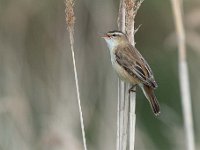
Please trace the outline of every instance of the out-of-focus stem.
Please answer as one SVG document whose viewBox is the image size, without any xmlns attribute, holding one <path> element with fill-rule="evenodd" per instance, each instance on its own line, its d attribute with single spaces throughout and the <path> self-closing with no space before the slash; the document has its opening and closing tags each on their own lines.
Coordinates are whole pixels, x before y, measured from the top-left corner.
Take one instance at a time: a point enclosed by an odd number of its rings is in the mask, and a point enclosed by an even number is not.
<svg viewBox="0 0 200 150">
<path fill-rule="evenodd" d="M 186 49 L 185 36 L 185 32 L 183 24 L 182 13 L 181 9 L 182 7 L 182 1 L 180 0 L 171 0 L 173 9 L 175 23 L 177 35 L 178 42 L 179 58 L 179 78 L 181 93 L 182 104 L 184 120 L 184 124 L 185 128 L 186 136 L 187 149 L 190 150 L 195 150 L 194 127 L 193 129 L 193 117 L 192 112 L 191 99 L 189 77 L 187 64 L 186 55 Z"/>
<path fill-rule="evenodd" d="M 76 65 L 74 50 L 73 46 L 73 42 L 69 42 L 71 43 L 72 59 L 73 59 L 74 72 L 76 87 L 77 98 L 78 102 L 78 106 L 79 110 L 80 118 L 81 127 L 82 135 L 84 150 L 87 150 L 86 140 L 85 133 L 83 118 L 83 116 L 82 111 L 80 98 L 79 85 L 77 72 Z M 73 35 L 70 31 L 70 41 L 74 41 L 73 39 Z"/>
</svg>

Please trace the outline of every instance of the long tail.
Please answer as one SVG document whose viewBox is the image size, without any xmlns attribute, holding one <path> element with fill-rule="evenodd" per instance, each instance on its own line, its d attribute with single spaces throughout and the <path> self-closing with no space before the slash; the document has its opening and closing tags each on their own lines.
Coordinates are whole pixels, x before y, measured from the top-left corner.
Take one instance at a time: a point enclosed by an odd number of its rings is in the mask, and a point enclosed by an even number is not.
<svg viewBox="0 0 200 150">
<path fill-rule="evenodd" d="M 154 89 L 151 87 L 144 85 L 140 88 L 142 88 L 144 94 L 150 103 L 152 109 L 155 115 L 158 116 L 160 113 L 160 107 L 156 97 L 154 93 Z"/>
</svg>

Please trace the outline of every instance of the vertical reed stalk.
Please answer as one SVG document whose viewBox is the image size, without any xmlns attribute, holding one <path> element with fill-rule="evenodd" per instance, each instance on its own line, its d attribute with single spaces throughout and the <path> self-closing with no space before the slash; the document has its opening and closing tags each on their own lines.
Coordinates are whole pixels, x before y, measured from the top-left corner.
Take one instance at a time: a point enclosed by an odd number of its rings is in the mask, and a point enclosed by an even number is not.
<svg viewBox="0 0 200 150">
<path fill-rule="evenodd" d="M 181 9 L 183 8 L 182 4 L 182 0 L 171 0 L 172 6 L 173 8 L 174 18 L 176 29 L 178 42 L 179 66 L 179 75 L 181 95 L 183 112 L 184 119 L 184 123 L 186 135 L 187 150 L 195 150 L 194 130 L 193 127 L 193 118 L 192 111 L 191 100 L 189 77 L 187 64 L 186 55 L 186 50 L 185 35 L 185 31 L 183 23 L 183 16 L 182 11 Z"/>
<path fill-rule="evenodd" d="M 125 123 L 125 117 L 128 118 L 128 115 L 126 115 L 127 110 L 124 109 L 128 107 L 125 107 L 125 91 L 126 93 L 125 87 L 125 83 L 119 79 L 118 80 L 118 111 L 117 120 L 118 124 L 117 129 L 117 150 L 125 150 L 126 148 L 126 142 L 127 132 L 126 134 L 127 127 L 127 123 Z M 124 0 L 121 0 L 120 3 L 119 9 L 118 22 L 118 28 L 123 32 L 125 32 L 125 4 Z M 127 100 L 126 103 L 127 105 Z"/>
<path fill-rule="evenodd" d="M 118 103 L 117 124 L 117 150 L 125 150 L 127 149 L 127 145 L 129 146 L 129 150 L 134 150 L 135 142 L 135 132 L 136 116 L 135 112 L 136 100 L 136 93 L 131 93 L 129 96 L 128 89 L 129 89 L 131 85 L 123 82 L 118 79 Z M 138 10 L 142 2 L 143 1 L 137 0 L 121 0 L 120 3 L 118 19 L 118 27 L 122 32 L 126 33 L 132 45 L 135 46 L 135 42 L 134 35 L 135 34 L 134 25 L 135 21 L 134 20 Z"/>
<path fill-rule="evenodd" d="M 77 72 L 75 56 L 74 51 L 74 29 L 75 17 L 73 8 L 74 4 L 73 0 L 66 0 L 66 11 L 65 9 L 66 14 L 66 18 L 67 28 L 69 32 L 70 39 L 70 43 L 72 55 L 73 64 L 74 72 L 76 87 L 77 96 L 79 112 L 80 116 L 80 120 L 81 126 L 82 136 L 83 140 L 84 150 L 87 150 L 86 140 L 84 126 L 82 111 L 80 99 L 79 85 Z"/>
</svg>

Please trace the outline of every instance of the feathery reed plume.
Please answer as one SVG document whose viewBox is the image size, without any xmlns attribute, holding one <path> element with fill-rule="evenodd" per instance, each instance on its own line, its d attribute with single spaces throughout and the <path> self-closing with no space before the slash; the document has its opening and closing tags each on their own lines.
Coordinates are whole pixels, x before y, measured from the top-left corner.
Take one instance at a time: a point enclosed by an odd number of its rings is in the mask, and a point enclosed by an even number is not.
<svg viewBox="0 0 200 150">
<path fill-rule="evenodd" d="M 82 135 L 83 140 L 84 150 L 87 150 L 86 140 L 84 126 L 82 111 L 80 99 L 80 95 L 79 88 L 78 78 L 76 64 L 74 50 L 74 26 L 75 20 L 74 9 L 73 11 L 74 4 L 73 0 L 66 0 L 66 7 L 65 11 L 66 15 L 66 20 L 67 28 L 69 32 L 70 37 L 70 41 L 72 56 L 73 62 L 74 72 L 76 87 L 77 96 L 79 112 L 80 114 L 80 119 Z"/>
<path fill-rule="evenodd" d="M 185 33 L 182 16 L 183 16 L 181 9 L 182 9 L 182 1 L 180 0 L 171 0 L 172 6 L 173 8 L 174 18 L 176 29 L 178 42 L 179 60 L 179 75 L 181 94 L 184 121 L 186 136 L 187 149 L 190 150 L 195 150 L 194 130 L 193 127 L 193 119 L 192 112 L 191 99 L 189 83 L 188 66 L 187 68 L 186 52 Z"/>
<path fill-rule="evenodd" d="M 136 94 L 131 92 L 129 96 L 128 93 L 128 89 L 129 89 L 131 85 L 123 82 L 118 79 L 118 102 L 117 123 L 117 140 L 116 149 L 119 150 L 126 150 L 127 148 L 127 144 L 128 142 L 129 150 L 134 150 L 135 140 L 135 130 L 136 116 L 135 112 L 136 100 Z M 120 0 L 119 12 L 118 17 L 118 27 L 122 32 L 126 33 L 132 45 L 135 46 L 135 42 L 134 37 L 135 31 L 134 26 L 135 20 L 134 20 L 138 10 L 141 5 L 141 3 L 144 1 L 140 0 Z M 129 137 L 128 134 L 128 130 L 129 132 Z"/>
<path fill-rule="evenodd" d="M 134 37 L 135 31 L 136 31 L 134 27 L 136 26 L 134 26 L 135 22 L 135 18 L 140 7 L 143 1 L 144 0 L 125 0 L 126 10 L 126 33 L 132 45 L 135 46 L 135 41 Z"/>
</svg>

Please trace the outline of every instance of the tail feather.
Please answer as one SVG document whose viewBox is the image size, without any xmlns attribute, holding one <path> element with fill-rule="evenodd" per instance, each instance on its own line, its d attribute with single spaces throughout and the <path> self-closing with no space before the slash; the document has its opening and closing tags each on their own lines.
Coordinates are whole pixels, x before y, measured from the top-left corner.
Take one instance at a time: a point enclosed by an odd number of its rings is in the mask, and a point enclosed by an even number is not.
<svg viewBox="0 0 200 150">
<path fill-rule="evenodd" d="M 155 115 L 158 116 L 160 113 L 160 107 L 156 97 L 154 93 L 154 89 L 151 87 L 145 85 L 144 84 L 142 88 L 143 92 L 150 103 L 152 109 Z"/>
</svg>

